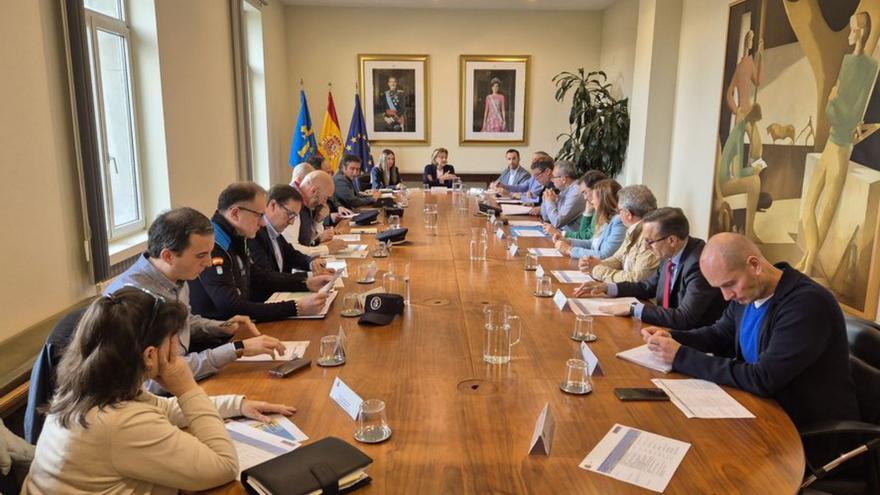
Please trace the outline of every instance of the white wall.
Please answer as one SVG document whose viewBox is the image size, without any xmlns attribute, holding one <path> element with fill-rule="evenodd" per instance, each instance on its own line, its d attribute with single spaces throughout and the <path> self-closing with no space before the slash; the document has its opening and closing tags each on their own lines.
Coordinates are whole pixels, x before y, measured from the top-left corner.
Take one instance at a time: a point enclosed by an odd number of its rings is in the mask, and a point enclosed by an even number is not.
<svg viewBox="0 0 880 495">
<path fill-rule="evenodd" d="M 558 150 L 556 135 L 567 129 L 568 102 L 556 103 L 552 76 L 563 70 L 590 69 L 598 67 L 602 12 L 490 11 L 468 10 L 320 8 L 288 7 L 286 11 L 288 76 L 287 93 L 291 99 L 288 125 L 274 137 L 278 145 L 288 149 L 299 106 L 297 95 L 300 78 L 304 79 L 313 125 L 319 129 L 325 111 L 327 83 L 331 82 L 343 137 L 347 132 L 352 112 L 355 86 L 358 78 L 357 53 L 401 53 L 430 55 L 429 77 L 431 118 L 429 144 L 417 146 L 394 146 L 402 172 L 420 172 L 429 161 L 432 148 L 442 146 L 450 150 L 450 162 L 461 172 L 496 172 L 504 166 L 504 152 L 509 145 L 460 146 L 458 142 L 459 112 L 459 54 L 532 55 L 530 70 L 528 144 L 518 147 L 525 158 L 528 153 L 541 149 L 553 154 Z M 374 158 L 381 149 L 373 149 Z"/>
<path fill-rule="evenodd" d="M 602 30 L 599 68 L 606 72 L 609 82 L 614 84 L 614 97 L 632 97 L 633 74 L 635 61 L 635 47 L 638 30 L 639 8 L 639 0 L 618 0 L 602 12 Z"/>
</svg>

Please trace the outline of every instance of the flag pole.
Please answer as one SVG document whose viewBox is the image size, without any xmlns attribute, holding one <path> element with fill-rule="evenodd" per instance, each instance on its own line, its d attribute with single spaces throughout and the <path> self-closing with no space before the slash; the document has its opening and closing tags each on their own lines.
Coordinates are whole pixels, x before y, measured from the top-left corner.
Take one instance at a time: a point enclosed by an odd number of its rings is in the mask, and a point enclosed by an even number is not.
<svg viewBox="0 0 880 495">
<path fill-rule="evenodd" d="M 304 83 L 303 79 L 301 77 L 299 81 L 300 87 L 302 89 L 303 89 Z"/>
</svg>

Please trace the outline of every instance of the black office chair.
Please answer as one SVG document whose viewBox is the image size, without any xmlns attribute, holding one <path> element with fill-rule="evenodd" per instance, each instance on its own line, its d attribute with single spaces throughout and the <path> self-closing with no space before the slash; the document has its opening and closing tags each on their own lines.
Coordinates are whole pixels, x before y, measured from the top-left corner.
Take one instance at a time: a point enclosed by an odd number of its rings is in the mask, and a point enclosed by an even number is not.
<svg viewBox="0 0 880 495">
<path fill-rule="evenodd" d="M 35 361 L 31 373 L 27 405 L 25 410 L 24 425 L 25 440 L 35 445 L 44 426 L 45 414 L 42 408 L 46 406 L 53 395 L 56 387 L 55 371 L 59 364 L 64 352 L 72 340 L 75 330 L 87 307 L 83 307 L 70 313 L 60 320 L 53 329 Z"/>
<path fill-rule="evenodd" d="M 372 188 L 371 181 L 371 177 L 369 173 L 365 173 L 358 176 L 357 180 L 359 181 L 359 185 L 360 191 L 366 191 Z"/>
<path fill-rule="evenodd" d="M 816 468 L 808 463 L 809 472 L 800 489 L 810 488 L 836 494 L 880 494 L 880 365 L 880 326 L 870 321 L 848 316 L 846 323 L 851 354 L 850 359 L 851 371 L 855 386 L 862 421 L 828 421 L 802 428 L 800 432 L 802 439 L 835 439 L 848 442 L 858 441 L 858 446 L 823 466 Z"/>
</svg>

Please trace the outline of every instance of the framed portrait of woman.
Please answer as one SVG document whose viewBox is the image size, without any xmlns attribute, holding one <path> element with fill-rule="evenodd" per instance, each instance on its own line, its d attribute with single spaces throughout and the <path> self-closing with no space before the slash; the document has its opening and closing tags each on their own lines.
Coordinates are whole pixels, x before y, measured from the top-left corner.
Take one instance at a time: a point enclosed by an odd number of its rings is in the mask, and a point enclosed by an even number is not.
<svg viewBox="0 0 880 495">
<path fill-rule="evenodd" d="M 528 100 L 528 73 L 530 56 L 508 56 L 460 55 L 461 106 L 460 113 L 460 144 L 480 143 L 526 144 Z"/>
<path fill-rule="evenodd" d="M 398 55 L 358 54 L 359 72 L 359 86 L 364 107 L 364 116 L 371 143 L 384 144 L 423 144 L 428 142 L 429 135 L 428 130 L 429 115 L 428 100 L 428 55 Z"/>
</svg>

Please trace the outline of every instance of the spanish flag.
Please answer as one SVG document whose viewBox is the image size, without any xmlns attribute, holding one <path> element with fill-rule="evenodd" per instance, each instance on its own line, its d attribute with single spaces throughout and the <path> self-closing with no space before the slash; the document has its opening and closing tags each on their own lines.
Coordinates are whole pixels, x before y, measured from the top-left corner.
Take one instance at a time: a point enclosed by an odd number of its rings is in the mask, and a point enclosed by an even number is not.
<svg viewBox="0 0 880 495">
<path fill-rule="evenodd" d="M 318 142 L 318 149 L 320 153 L 324 158 L 327 166 L 336 172 L 343 153 L 343 144 L 339 125 L 332 94 L 333 93 L 328 91 L 328 101 Z"/>
</svg>

